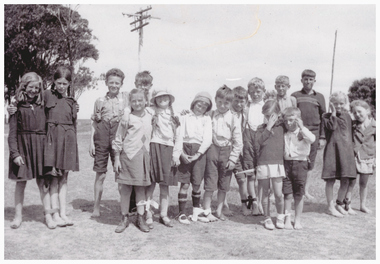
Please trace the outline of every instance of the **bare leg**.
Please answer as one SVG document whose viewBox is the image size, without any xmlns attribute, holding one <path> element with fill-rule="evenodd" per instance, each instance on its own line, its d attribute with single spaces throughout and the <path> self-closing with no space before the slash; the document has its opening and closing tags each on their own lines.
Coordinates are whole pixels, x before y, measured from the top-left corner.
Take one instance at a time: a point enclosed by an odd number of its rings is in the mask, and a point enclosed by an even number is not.
<svg viewBox="0 0 380 264">
<path fill-rule="evenodd" d="M 314 199 L 314 197 L 309 193 L 309 189 L 311 180 L 311 176 L 314 170 L 310 170 L 307 172 L 307 176 L 305 186 L 305 195 L 306 199 Z"/>
<path fill-rule="evenodd" d="M 28 181 L 18 181 L 16 182 L 15 191 L 15 197 L 14 195 L 15 203 L 15 215 L 14 219 L 11 223 L 11 228 L 16 229 L 21 225 L 22 221 L 22 213 L 24 198 L 24 193 L 27 182 Z"/>
<path fill-rule="evenodd" d="M 361 173 L 359 182 L 360 188 L 360 210 L 365 213 L 371 213 L 371 210 L 367 208 L 366 204 L 367 196 L 367 191 L 368 193 L 367 186 L 369 175 L 367 174 L 362 174 Z"/>
<path fill-rule="evenodd" d="M 329 179 L 324 181 L 326 182 L 325 188 L 325 192 L 327 201 L 328 209 L 327 208 L 328 213 L 336 217 L 343 217 L 343 215 L 337 211 L 334 205 L 333 196 L 333 188 L 335 181 L 335 179 Z"/>
<path fill-rule="evenodd" d="M 343 203 L 344 199 L 345 199 L 349 184 L 349 179 L 345 177 L 342 177 L 340 181 L 340 187 L 338 191 L 337 202 L 336 208 L 341 214 L 345 215 L 349 214 L 348 213 L 345 209 L 343 204 L 339 204 L 339 203 Z"/>
<path fill-rule="evenodd" d="M 247 185 L 247 179 L 245 178 L 238 178 L 237 181 L 239 188 L 239 192 L 241 201 L 243 201 L 247 199 L 248 198 Z M 249 215 L 250 212 L 247 207 L 247 203 L 246 202 L 242 202 L 241 207 L 242 212 L 245 216 Z"/>
<path fill-rule="evenodd" d="M 160 189 L 160 216 L 163 218 L 168 218 L 167 216 L 168 212 L 169 196 L 169 187 L 170 186 L 161 184 L 159 185 Z"/>
<path fill-rule="evenodd" d="M 219 219 L 223 221 L 226 220 L 226 219 L 222 213 L 223 205 L 224 202 L 226 198 L 226 192 L 224 191 L 218 190 L 217 195 L 217 206 L 216 215 Z"/>
<path fill-rule="evenodd" d="M 273 178 L 271 179 L 273 191 L 274 192 L 276 209 L 278 214 L 282 214 L 284 210 L 284 201 L 282 191 L 282 187 L 283 179 L 281 178 Z"/>
<path fill-rule="evenodd" d="M 219 220 L 216 217 L 211 214 L 211 203 L 212 199 L 213 191 L 205 191 L 204 196 L 203 202 L 203 206 L 204 210 L 208 210 L 209 211 L 209 215 L 208 213 L 207 217 L 209 220 L 209 221 L 213 222 Z"/>
<path fill-rule="evenodd" d="M 58 177 L 52 177 L 51 183 L 50 186 L 50 191 L 51 203 L 52 209 L 57 209 L 59 210 L 60 202 L 59 203 L 58 184 Z M 62 227 L 66 226 L 66 224 L 64 220 L 60 217 L 59 211 L 52 213 L 53 214 L 53 219 L 57 224 L 58 226 Z"/>
<path fill-rule="evenodd" d="M 67 217 L 66 203 L 67 199 L 67 185 L 68 175 L 68 171 L 63 173 L 62 177 L 60 177 L 59 182 L 59 194 L 58 192 L 59 197 L 60 213 L 60 217 L 65 221 L 67 226 L 73 225 L 73 224 L 72 220 Z"/>
<path fill-rule="evenodd" d="M 291 223 L 291 205 L 293 197 L 293 194 L 285 194 L 284 197 L 284 204 L 285 218 L 285 229 L 293 229 L 293 227 Z"/>
<path fill-rule="evenodd" d="M 151 201 L 152 199 L 156 184 L 155 182 L 151 182 L 153 183 L 149 186 L 145 187 L 145 194 L 147 201 Z M 153 216 L 151 211 L 149 207 L 149 210 L 147 210 L 147 214 L 146 217 L 149 224 L 152 223 L 153 223 L 153 219 L 152 218 Z M 148 220 L 148 219 L 152 219 L 152 220 Z"/>
<path fill-rule="evenodd" d="M 255 187 L 257 190 L 258 209 L 258 212 L 260 215 L 264 215 L 264 211 L 262 202 L 263 198 L 262 188 L 260 188 L 259 184 L 259 180 L 255 180 L 257 181 L 254 181 Z"/>
<path fill-rule="evenodd" d="M 255 180 L 255 176 L 251 175 L 249 176 L 247 176 L 247 185 L 248 195 L 252 196 L 253 199 L 257 198 L 256 197 L 256 193 L 255 188 L 258 186 L 255 186 L 257 181 Z M 261 205 L 261 201 L 258 196 L 257 201 L 254 201 L 251 209 L 252 211 L 252 215 L 259 215 L 263 213 L 263 211 Z M 260 204 L 260 209 L 259 207 Z"/>
<path fill-rule="evenodd" d="M 50 212 L 52 208 L 51 205 L 51 200 L 49 190 L 45 191 L 44 188 L 44 179 L 37 179 L 37 182 L 40 193 L 41 200 L 44 208 L 45 216 L 45 222 L 48 228 L 52 229 L 56 228 L 57 225 L 56 224 L 53 220 L 52 216 Z"/>
<path fill-rule="evenodd" d="M 346 195 L 345 202 L 346 205 L 345 208 L 348 213 L 348 214 L 352 215 L 356 215 L 357 213 L 352 209 L 350 203 L 351 205 L 352 195 L 352 191 L 355 185 L 356 181 L 356 179 L 349 179 L 349 183 Z"/>
<path fill-rule="evenodd" d="M 100 215 L 100 203 L 103 191 L 103 187 L 104 181 L 106 177 L 106 173 L 104 173 L 96 172 L 96 177 L 94 185 L 94 207 L 92 215 L 92 217 L 99 217 Z"/>
<path fill-rule="evenodd" d="M 301 215 L 303 210 L 304 198 L 302 195 L 300 196 L 296 196 L 294 197 L 295 205 L 294 203 L 295 209 L 295 214 L 294 229 L 302 229 L 301 220 Z"/>
<path fill-rule="evenodd" d="M 264 216 L 269 217 L 270 217 L 270 208 L 269 197 L 270 179 L 265 179 L 261 180 L 258 180 L 259 193 L 262 193 L 262 204 L 264 212 Z"/>
</svg>

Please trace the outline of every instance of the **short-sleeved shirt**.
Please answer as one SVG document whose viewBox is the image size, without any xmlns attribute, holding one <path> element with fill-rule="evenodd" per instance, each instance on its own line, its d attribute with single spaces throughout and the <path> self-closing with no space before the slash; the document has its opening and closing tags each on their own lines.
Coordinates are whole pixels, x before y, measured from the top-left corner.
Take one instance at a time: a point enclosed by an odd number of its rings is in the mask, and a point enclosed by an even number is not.
<svg viewBox="0 0 380 264">
<path fill-rule="evenodd" d="M 110 97 L 108 92 L 104 97 L 98 98 L 95 103 L 94 107 L 94 111 L 91 117 L 92 121 L 100 122 L 101 120 L 106 121 L 114 121 L 119 122 L 124 112 L 124 110 L 129 104 L 128 92 L 121 92 L 115 97 Z"/>
</svg>

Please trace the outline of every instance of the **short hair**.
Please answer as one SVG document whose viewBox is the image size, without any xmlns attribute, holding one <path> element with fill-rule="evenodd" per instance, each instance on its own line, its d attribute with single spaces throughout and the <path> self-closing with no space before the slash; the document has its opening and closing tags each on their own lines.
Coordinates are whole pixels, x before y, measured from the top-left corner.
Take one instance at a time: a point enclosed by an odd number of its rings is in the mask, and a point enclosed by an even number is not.
<svg viewBox="0 0 380 264">
<path fill-rule="evenodd" d="M 289 77 L 284 75 L 280 75 L 276 77 L 275 81 L 276 85 L 278 83 L 285 83 L 290 84 Z"/>
<path fill-rule="evenodd" d="M 232 101 L 234 97 L 234 94 L 232 90 L 228 87 L 225 85 L 224 85 L 218 89 L 215 96 L 215 101 L 216 99 L 216 98 L 225 99 L 229 102 L 233 102 Z"/>
<path fill-rule="evenodd" d="M 151 85 L 153 80 L 153 78 L 149 71 L 141 71 L 143 72 L 138 72 L 135 77 L 135 82 L 139 81 L 145 86 Z"/>
<path fill-rule="evenodd" d="M 243 99 L 248 101 L 248 91 L 244 88 L 240 86 L 238 86 L 233 89 L 234 97 L 234 98 Z"/>
<path fill-rule="evenodd" d="M 16 91 L 15 94 L 15 98 L 17 102 L 17 103 L 26 102 L 27 100 L 27 96 L 26 98 L 25 92 L 27 85 L 31 82 L 38 82 L 39 84 L 40 89 L 39 94 L 36 100 L 36 104 L 41 104 L 42 106 L 44 101 L 43 98 L 43 83 L 42 79 L 37 73 L 33 72 L 28 72 L 22 76 L 19 86 Z"/>
<path fill-rule="evenodd" d="M 352 111 L 354 107 L 359 106 L 371 111 L 372 111 L 372 107 L 367 102 L 363 100 L 358 99 L 356 100 L 355 100 L 350 103 L 351 111 Z"/>
<path fill-rule="evenodd" d="M 343 98 L 345 101 L 345 105 L 344 109 L 348 111 L 349 111 L 349 99 L 347 95 L 347 94 L 344 93 L 340 91 L 336 92 L 335 92 L 331 94 L 329 98 L 330 102 L 332 102 L 336 100 L 338 99 L 336 98 Z"/>
<path fill-rule="evenodd" d="M 122 84 L 125 77 L 124 73 L 119 69 L 117 68 L 113 68 L 109 70 L 108 70 L 106 74 L 106 81 L 108 81 L 108 78 L 111 76 L 116 76 L 121 78 L 122 80 Z"/>
<path fill-rule="evenodd" d="M 129 94 L 129 102 L 131 102 L 132 95 L 140 93 L 144 95 L 145 100 L 148 102 L 148 91 L 144 89 L 139 89 L 135 88 L 131 90 Z"/>
<path fill-rule="evenodd" d="M 277 91 L 275 90 L 268 90 L 270 91 L 266 91 L 263 97 L 263 100 L 266 101 L 272 99 L 277 100 Z"/>
<path fill-rule="evenodd" d="M 264 104 L 262 108 L 262 114 L 267 115 L 272 115 L 270 114 L 275 113 L 277 114 L 281 112 L 280 106 L 277 101 L 278 100 L 268 99 Z"/>
<path fill-rule="evenodd" d="M 249 81 L 247 87 L 248 85 L 248 90 L 250 89 L 257 88 L 261 89 L 263 92 L 267 91 L 265 89 L 265 85 L 262 79 L 255 77 L 253 78 Z"/>
<path fill-rule="evenodd" d="M 301 118 L 301 112 L 299 108 L 295 107 L 287 107 L 289 108 L 285 108 L 282 112 L 282 115 L 285 120 L 285 117 L 289 116 L 293 116 L 294 115 L 299 118 Z"/>
<path fill-rule="evenodd" d="M 307 77 L 311 77 L 315 78 L 316 77 L 316 73 L 312 70 L 308 69 L 306 69 L 302 72 L 301 76 L 302 78 L 306 76 Z"/>
</svg>

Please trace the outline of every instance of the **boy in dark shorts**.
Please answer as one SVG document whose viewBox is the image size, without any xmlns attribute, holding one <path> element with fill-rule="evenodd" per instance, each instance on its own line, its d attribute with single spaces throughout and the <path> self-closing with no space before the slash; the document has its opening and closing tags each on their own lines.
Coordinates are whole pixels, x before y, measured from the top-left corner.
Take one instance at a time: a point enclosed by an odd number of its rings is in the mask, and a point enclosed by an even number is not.
<svg viewBox="0 0 380 264">
<path fill-rule="evenodd" d="M 205 191 L 204 196 L 204 206 L 205 214 L 209 221 L 226 220 L 226 217 L 223 215 L 222 210 L 226 195 L 229 189 L 232 173 L 243 146 L 241 129 L 241 125 L 236 114 L 231 112 L 230 109 L 234 95 L 231 89 L 224 85 L 216 91 L 215 102 L 217 110 L 211 112 L 212 126 L 212 134 L 213 136 L 212 143 L 206 154 L 206 172 L 204 178 L 204 187 Z M 211 206 L 212 196 L 214 191 L 217 191 L 217 202 L 216 217 L 211 214 Z"/>
<path fill-rule="evenodd" d="M 312 145 L 311 145 L 309 157 L 308 171 L 305 189 L 305 196 L 307 199 L 311 199 L 315 198 L 309 193 L 310 178 L 312 174 L 317 153 L 318 147 L 323 148 L 326 143 L 324 129 L 322 123 L 322 116 L 326 111 L 325 100 L 324 96 L 320 93 L 316 92 L 313 88 L 315 81 L 316 73 L 310 69 L 306 69 L 301 74 L 303 87 L 301 90 L 293 93 L 292 96 L 296 98 L 297 102 L 297 106 L 301 112 L 301 118 L 303 122 L 305 127 L 307 128 L 315 135 L 316 139 Z"/>
<path fill-rule="evenodd" d="M 96 176 L 94 186 L 94 209 L 91 217 L 100 217 L 100 203 L 103 190 L 103 185 L 106 175 L 109 156 L 113 166 L 115 158 L 112 148 L 112 141 L 114 138 L 120 121 L 125 109 L 129 104 L 127 92 L 118 92 L 122 86 L 125 75 L 120 69 L 112 68 L 106 74 L 106 78 L 105 83 L 109 90 L 106 95 L 97 99 L 94 106 L 94 111 L 91 117 L 92 122 L 91 129 L 91 139 L 89 151 L 90 156 L 94 158 L 94 164 L 93 169 L 96 173 Z"/>
<path fill-rule="evenodd" d="M 304 126 L 301 117 L 301 113 L 299 109 L 295 107 L 288 107 L 283 112 L 283 117 L 285 126 L 287 131 L 284 135 L 285 144 L 284 153 L 284 164 L 286 176 L 283 180 L 284 207 L 285 215 L 285 229 L 292 229 L 290 213 L 291 209 L 292 199 L 294 197 L 295 218 L 294 225 L 294 229 L 303 229 L 300 221 L 300 217 L 303 210 L 303 197 L 305 193 L 305 184 L 308 171 L 308 163 L 307 159 L 310 151 L 310 146 L 315 140 L 315 135 Z"/>
</svg>

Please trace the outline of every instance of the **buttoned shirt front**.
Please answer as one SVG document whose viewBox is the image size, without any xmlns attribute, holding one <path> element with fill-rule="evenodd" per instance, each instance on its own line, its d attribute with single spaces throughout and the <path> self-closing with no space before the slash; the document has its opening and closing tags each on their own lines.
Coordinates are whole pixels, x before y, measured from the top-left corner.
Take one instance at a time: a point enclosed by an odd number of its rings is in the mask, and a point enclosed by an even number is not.
<svg viewBox="0 0 380 264">
<path fill-rule="evenodd" d="M 119 92 L 117 96 L 111 98 L 108 93 L 103 97 L 98 98 L 95 103 L 94 107 L 94 111 L 91 117 L 92 121 L 100 122 L 101 120 L 109 122 L 110 121 L 114 121 L 119 122 L 124 112 L 124 110 L 129 104 L 129 96 L 128 92 Z"/>
<path fill-rule="evenodd" d="M 284 134 L 285 145 L 284 152 L 284 160 L 307 160 L 310 153 L 310 146 L 315 140 L 315 135 L 309 130 L 305 127 L 303 127 L 302 130 L 298 127 L 294 132 L 288 131 Z"/>
</svg>

